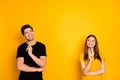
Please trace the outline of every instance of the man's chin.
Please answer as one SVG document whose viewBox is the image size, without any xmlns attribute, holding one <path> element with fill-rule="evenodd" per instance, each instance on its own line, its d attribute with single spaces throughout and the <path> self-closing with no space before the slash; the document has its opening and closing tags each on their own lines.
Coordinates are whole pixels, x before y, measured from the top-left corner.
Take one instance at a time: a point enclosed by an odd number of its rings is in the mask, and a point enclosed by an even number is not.
<svg viewBox="0 0 120 80">
<path fill-rule="evenodd" d="M 27 41 L 33 41 L 35 39 L 27 39 Z"/>
</svg>

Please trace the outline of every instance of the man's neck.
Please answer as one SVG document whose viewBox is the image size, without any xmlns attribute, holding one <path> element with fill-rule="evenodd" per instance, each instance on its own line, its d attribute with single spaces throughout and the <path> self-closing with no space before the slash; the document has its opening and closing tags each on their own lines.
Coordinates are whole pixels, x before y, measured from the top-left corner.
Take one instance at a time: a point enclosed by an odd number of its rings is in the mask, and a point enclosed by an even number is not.
<svg viewBox="0 0 120 80">
<path fill-rule="evenodd" d="M 26 43 L 31 46 L 35 44 L 36 42 L 36 40 L 30 40 L 32 41 L 27 41 Z"/>
</svg>

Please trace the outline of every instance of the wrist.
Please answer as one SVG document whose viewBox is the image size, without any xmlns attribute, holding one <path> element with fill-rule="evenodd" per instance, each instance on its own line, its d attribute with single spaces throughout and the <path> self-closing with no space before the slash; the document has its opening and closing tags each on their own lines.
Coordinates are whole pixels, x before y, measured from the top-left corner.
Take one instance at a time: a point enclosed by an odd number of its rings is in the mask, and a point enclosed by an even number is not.
<svg viewBox="0 0 120 80">
<path fill-rule="evenodd" d="M 29 55 L 32 55 L 32 52 L 28 52 Z"/>
<path fill-rule="evenodd" d="M 89 63 L 92 63 L 93 60 L 92 61 L 90 58 Z"/>
<path fill-rule="evenodd" d="M 39 68 L 36 68 L 36 71 L 39 72 Z"/>
<path fill-rule="evenodd" d="M 37 68 L 33 67 L 32 66 L 32 70 L 36 72 L 37 70 L 38 72 Z"/>
</svg>

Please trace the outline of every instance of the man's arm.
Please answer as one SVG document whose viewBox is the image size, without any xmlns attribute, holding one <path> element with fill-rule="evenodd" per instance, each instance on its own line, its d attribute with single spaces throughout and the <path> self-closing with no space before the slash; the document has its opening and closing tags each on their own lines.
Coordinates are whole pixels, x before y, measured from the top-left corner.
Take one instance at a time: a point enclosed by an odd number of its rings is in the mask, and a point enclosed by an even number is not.
<svg viewBox="0 0 120 80">
<path fill-rule="evenodd" d="M 40 58 L 38 58 L 34 55 L 32 53 L 28 55 L 32 56 L 31 57 L 35 62 L 35 64 L 36 62 L 39 66 L 44 67 L 46 63 L 46 56 L 40 56 Z"/>
<path fill-rule="evenodd" d="M 44 67 L 46 63 L 46 56 L 40 56 L 40 58 L 39 58 L 32 54 L 32 47 L 30 46 L 28 46 L 27 50 L 29 55 L 35 62 L 37 64 L 42 67 Z"/>
<path fill-rule="evenodd" d="M 43 68 L 39 68 L 31 67 L 25 64 L 24 63 L 24 58 L 23 57 L 19 57 L 18 59 L 17 57 L 17 66 L 18 70 L 28 72 L 37 72 L 35 71 L 40 72 L 41 72 L 45 69 Z"/>
</svg>

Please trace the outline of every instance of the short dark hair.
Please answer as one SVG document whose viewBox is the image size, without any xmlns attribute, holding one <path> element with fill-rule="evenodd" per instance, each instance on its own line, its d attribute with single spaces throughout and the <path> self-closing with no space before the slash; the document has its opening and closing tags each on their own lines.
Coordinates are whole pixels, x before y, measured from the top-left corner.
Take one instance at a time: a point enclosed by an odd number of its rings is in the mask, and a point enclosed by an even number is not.
<svg viewBox="0 0 120 80">
<path fill-rule="evenodd" d="M 27 28 L 31 28 L 33 31 L 33 28 L 28 24 L 23 25 L 21 28 L 21 32 L 23 36 L 24 34 L 24 30 Z"/>
</svg>

